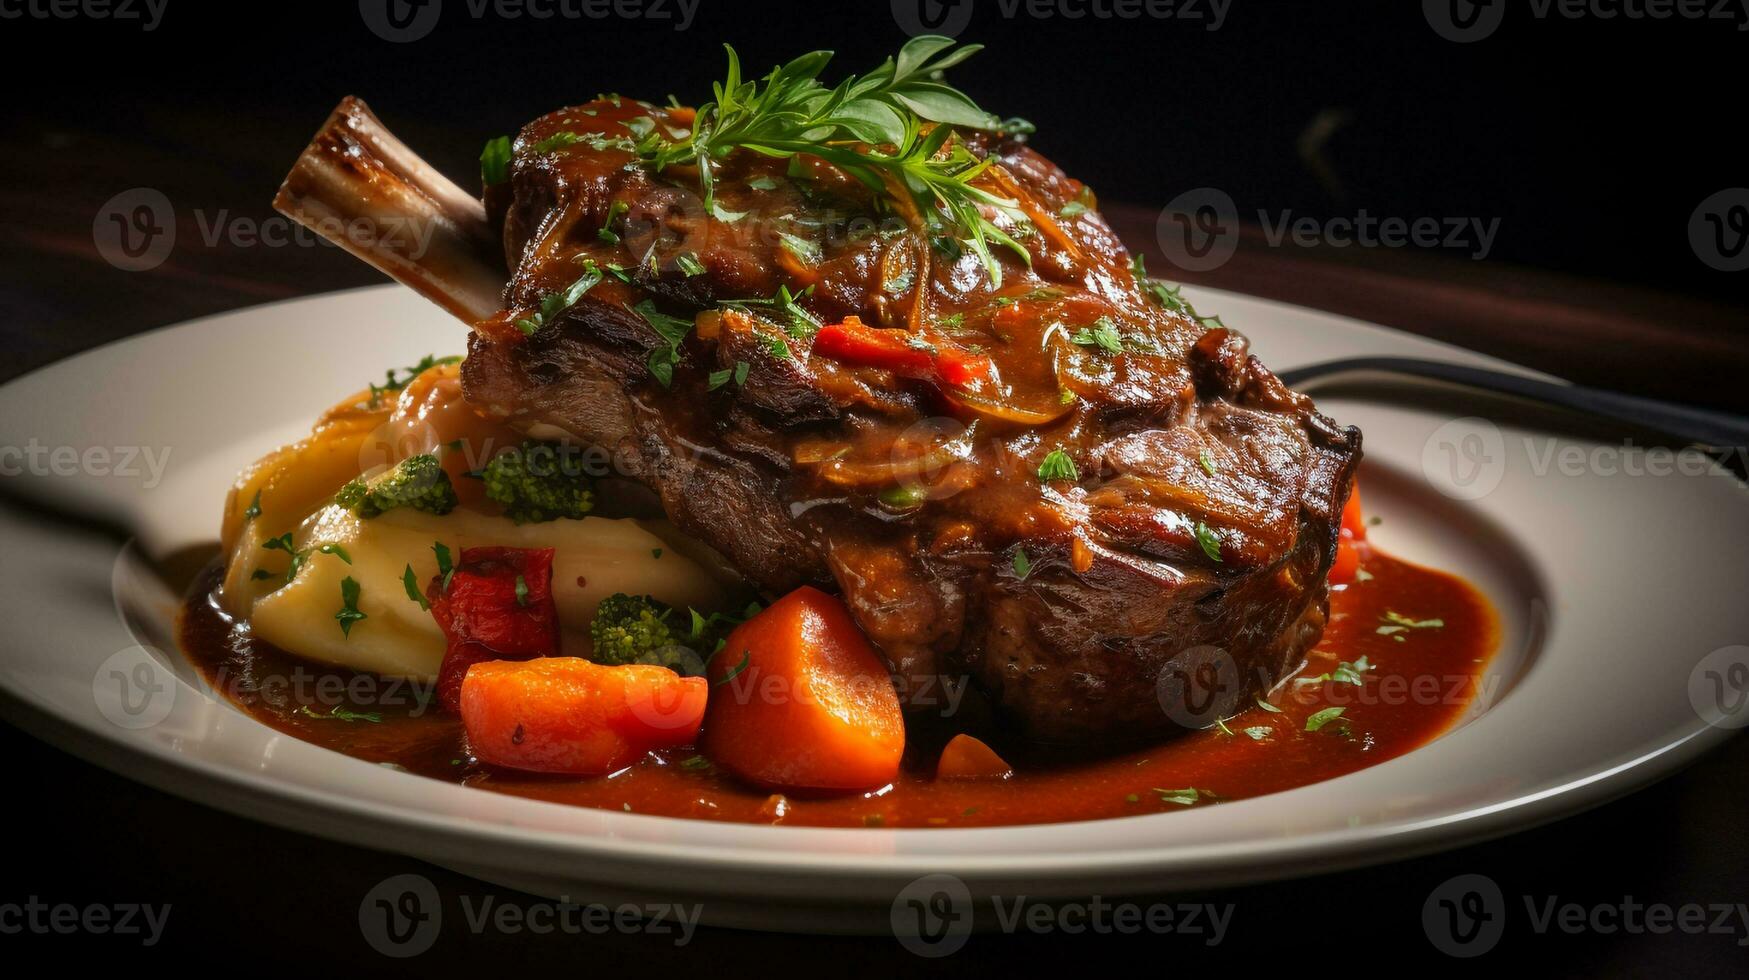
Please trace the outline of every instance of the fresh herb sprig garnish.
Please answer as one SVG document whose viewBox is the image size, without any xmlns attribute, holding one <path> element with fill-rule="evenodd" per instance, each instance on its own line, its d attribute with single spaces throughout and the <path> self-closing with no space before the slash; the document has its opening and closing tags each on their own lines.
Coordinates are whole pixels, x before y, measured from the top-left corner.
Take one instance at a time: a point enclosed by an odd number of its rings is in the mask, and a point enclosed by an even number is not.
<svg viewBox="0 0 1749 980">
<path fill-rule="evenodd" d="M 792 293 L 786 285 L 780 285 L 776 293 L 770 298 L 746 298 L 721 300 L 719 306 L 736 309 L 758 316 L 765 313 L 784 319 L 783 329 L 793 338 L 803 340 L 811 338 L 821 327 L 820 320 L 802 306 L 800 301 L 808 297 L 814 289 L 811 285 L 796 293 Z"/>
<path fill-rule="evenodd" d="M 897 55 L 861 76 L 850 76 L 829 89 L 818 81 L 833 53 L 815 50 L 774 69 L 762 81 L 743 80 L 738 54 L 728 46 L 727 78 L 713 85 L 715 99 L 699 108 L 689 135 L 673 140 L 655 127 L 636 144 L 639 159 L 656 170 L 687 163 L 697 168 L 706 211 L 715 213 L 715 171 L 718 161 L 738 149 L 780 159 L 806 153 L 824 159 L 878 193 L 909 196 L 935 236 L 954 229 L 980 258 L 991 280 L 999 284 L 1002 276 L 991 246 L 1005 247 L 1030 264 L 1030 254 L 1015 238 L 984 216 L 981 207 L 995 208 L 1020 225 L 1026 221 L 1015 202 L 973 184 L 995 161 L 975 157 L 955 135 L 956 129 L 1002 131 L 1004 124 L 963 93 L 941 82 L 939 74 L 981 50 L 981 45 L 955 46 L 953 39 L 925 35 L 908 41 Z"/>
<path fill-rule="evenodd" d="M 585 260 L 583 274 L 565 289 L 543 296 L 537 311 L 530 316 L 516 320 L 516 325 L 526 336 L 532 336 L 562 313 L 578 302 L 582 296 L 601 282 L 604 276 L 603 272 L 593 261 Z"/>
<path fill-rule="evenodd" d="M 1131 270 L 1138 285 L 1155 303 L 1170 312 L 1181 313 L 1191 318 L 1207 329 L 1224 328 L 1220 315 L 1202 316 L 1182 294 L 1183 286 L 1148 277 L 1143 256 L 1138 254 L 1132 258 Z"/>
<path fill-rule="evenodd" d="M 368 408 L 375 409 L 380 405 L 382 394 L 402 391 L 414 378 L 432 368 L 458 363 L 463 359 L 459 356 L 438 357 L 428 354 L 415 364 L 404 368 L 390 369 L 385 372 L 385 381 L 382 385 L 370 384 Z"/>
</svg>

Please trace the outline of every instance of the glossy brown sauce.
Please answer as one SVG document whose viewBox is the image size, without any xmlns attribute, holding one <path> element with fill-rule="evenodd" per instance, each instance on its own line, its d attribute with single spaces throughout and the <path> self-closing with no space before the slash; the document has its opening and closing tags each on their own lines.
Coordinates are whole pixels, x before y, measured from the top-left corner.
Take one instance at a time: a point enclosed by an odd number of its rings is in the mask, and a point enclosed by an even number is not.
<svg viewBox="0 0 1749 980">
<path fill-rule="evenodd" d="M 251 717 L 291 736 L 356 758 L 463 785 L 565 804 L 689 818 L 812 826 L 961 827 L 1088 820 L 1185 809 L 1277 792 L 1343 775 L 1402 755 L 1438 737 L 1461 718 L 1484 689 L 1482 674 L 1498 643 L 1497 621 L 1485 598 L 1458 578 L 1397 560 L 1362 545 L 1362 581 L 1332 590 L 1330 624 L 1299 675 L 1272 695 L 1279 713 L 1253 706 L 1216 728 L 1190 733 L 1144 748 L 1096 757 L 1055 754 L 1006 741 L 971 694 L 954 715 L 912 728 L 903 771 L 896 783 L 876 793 L 774 800 L 770 792 L 739 783 L 688 748 L 655 754 L 618 773 L 599 779 L 547 778 L 493 769 L 471 758 L 459 719 L 416 699 L 414 687 L 301 660 L 262 642 L 221 614 L 209 598 L 217 570 L 209 570 L 190 590 L 181 626 L 183 649 L 209 682 Z M 941 743 L 957 731 L 970 731 L 992 743 L 1017 770 L 1005 781 L 937 781 L 932 774 Z M 1373 668 L 1359 673 L 1360 684 L 1312 680 L 1364 657 Z M 1309 717 L 1338 706 L 1345 710 L 1316 731 L 1306 731 Z"/>
</svg>

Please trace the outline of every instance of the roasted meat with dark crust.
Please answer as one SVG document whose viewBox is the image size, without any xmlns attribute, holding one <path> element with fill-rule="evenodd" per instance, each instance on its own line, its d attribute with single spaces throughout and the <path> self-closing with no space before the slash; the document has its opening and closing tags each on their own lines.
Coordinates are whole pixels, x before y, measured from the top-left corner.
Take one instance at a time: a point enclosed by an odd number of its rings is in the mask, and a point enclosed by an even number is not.
<svg viewBox="0 0 1749 980">
<path fill-rule="evenodd" d="M 1002 251 L 999 286 L 972 250 L 930 234 L 918 217 L 817 158 L 773 159 L 739 151 L 721 161 L 708 207 L 693 171 L 632 166 L 627 128 L 685 130 L 691 113 L 615 97 L 555 112 L 528 125 L 515 140 L 509 180 L 486 197 L 512 272 L 503 313 L 476 326 L 463 371 L 466 395 L 482 411 L 521 424 L 545 423 L 615 452 L 624 472 L 654 489 L 677 525 L 723 552 L 751 581 L 773 596 L 805 583 L 835 589 L 891 663 L 902 695 L 927 706 L 935 678 L 969 676 L 1033 739 L 1101 743 L 1153 736 L 1188 723 L 1161 693 L 1221 655 L 1228 699 L 1266 690 L 1295 669 L 1322 629 L 1340 515 L 1361 450 L 1358 430 L 1336 426 L 1249 355 L 1243 337 L 1140 278 L 1085 187 L 1020 141 L 988 134 L 964 137 L 975 154 L 997 160 L 981 179 L 1019 206 L 992 219 L 1025 243 L 1031 263 Z M 814 350 L 821 326 L 849 323 L 871 357 L 831 357 Z M 588 274 L 601 276 L 570 308 L 538 316 L 542 301 Z M 970 364 L 970 378 L 930 366 Z"/>
</svg>

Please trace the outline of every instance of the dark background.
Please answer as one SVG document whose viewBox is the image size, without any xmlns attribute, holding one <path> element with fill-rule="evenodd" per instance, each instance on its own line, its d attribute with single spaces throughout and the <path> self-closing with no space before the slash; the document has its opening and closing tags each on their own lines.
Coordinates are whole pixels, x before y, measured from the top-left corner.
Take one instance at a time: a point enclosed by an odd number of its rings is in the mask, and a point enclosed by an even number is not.
<svg viewBox="0 0 1749 980">
<path fill-rule="evenodd" d="M 1589 383 L 1745 408 L 1746 274 L 1711 270 L 1688 245 L 1689 215 L 1713 192 L 1749 184 L 1741 150 L 1743 74 L 1749 35 L 1718 21 L 1535 20 L 1517 3 L 1495 36 L 1466 46 L 1441 39 L 1412 0 L 1285 3 L 1235 0 L 1220 31 L 1202 21 L 1003 18 L 994 0 L 979 0 L 963 39 L 990 45 L 952 78 L 993 112 L 1032 119 L 1038 148 L 1097 189 L 1114 223 L 1160 273 L 1152 218 L 1178 192 L 1207 185 L 1227 191 L 1242 213 L 1500 219 L 1499 241 L 1483 263 L 1455 251 L 1266 248 L 1250 233 L 1230 266 L 1190 279 L 1334 309 L 1486 350 Z M 0 136 L 0 294 L 6 377 L 104 341 L 208 312 L 379 279 L 333 248 L 204 246 L 194 215 L 267 221 L 272 190 L 338 97 L 359 94 L 415 149 L 471 187 L 480 143 L 543 112 L 605 91 L 697 102 L 722 71 L 721 41 L 735 43 L 750 73 L 812 47 L 835 47 L 844 72 L 872 66 L 904 40 L 887 2 L 702 3 L 688 31 L 670 21 L 471 18 L 464 0 L 447 0 L 436 30 L 416 43 L 390 44 L 368 30 L 356 3 L 170 3 L 158 29 L 88 18 L 0 20 L 7 107 Z M 1458 873 L 1488 873 L 1512 895 L 1556 895 L 1577 901 L 1734 902 L 1749 897 L 1741 738 L 1682 775 L 1597 812 L 1491 844 L 1376 869 L 1207 896 L 1240 904 L 1233 939 L 1213 952 L 1172 939 L 981 938 L 944 963 L 916 961 L 890 940 L 796 939 L 711 931 L 681 954 L 636 936 L 589 940 L 448 936 L 413 968 L 501 968 L 524 960 L 631 968 L 841 972 L 1186 969 L 1248 964 L 1315 973 L 1435 957 L 1420 929 L 1419 908 L 1430 888 Z M 0 901 L 170 901 L 176 906 L 163 955 L 257 969 L 263 961 L 304 971 L 382 968 L 356 930 L 357 899 L 385 875 L 418 869 L 449 895 L 489 889 L 413 861 L 284 834 L 137 787 L 8 730 L 15 811 L 24 818 L 0 867 Z M 1530 954 L 1552 972 L 1719 975 L 1746 960 L 1731 936 L 1535 936 L 1520 928 L 1485 963 Z M 92 221 L 109 198 L 134 186 L 160 189 L 176 204 L 178 250 L 152 273 L 128 274 L 106 265 L 92 245 Z M 54 955 L 99 952 L 142 957 L 123 941 L 5 935 L 0 941 Z M 1344 117 L 1324 149 L 1335 182 L 1314 173 L 1297 145 L 1314 118 Z"/>
</svg>

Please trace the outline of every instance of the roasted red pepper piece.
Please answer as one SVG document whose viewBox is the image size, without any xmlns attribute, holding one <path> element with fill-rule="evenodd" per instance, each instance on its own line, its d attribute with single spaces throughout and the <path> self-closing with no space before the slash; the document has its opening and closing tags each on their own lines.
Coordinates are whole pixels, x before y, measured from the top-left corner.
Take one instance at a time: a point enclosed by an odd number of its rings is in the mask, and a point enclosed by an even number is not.
<svg viewBox="0 0 1749 980">
<path fill-rule="evenodd" d="M 470 666 L 487 661 L 521 661 L 558 654 L 558 618 L 551 586 L 554 549 L 464 548 L 446 586 L 442 574 L 432 579 L 425 592 L 434 618 L 446 637 L 446 651 L 438 674 L 437 693 L 441 706 L 459 713 L 462 682 Z"/>
<path fill-rule="evenodd" d="M 814 353 L 850 365 L 882 368 L 904 376 L 961 386 L 988 376 L 992 365 L 989 358 L 952 348 L 932 348 L 915 344 L 911 335 L 900 330 L 868 328 L 857 317 L 847 317 L 843 322 L 824 326 L 816 333 L 812 349 Z"/>
</svg>

